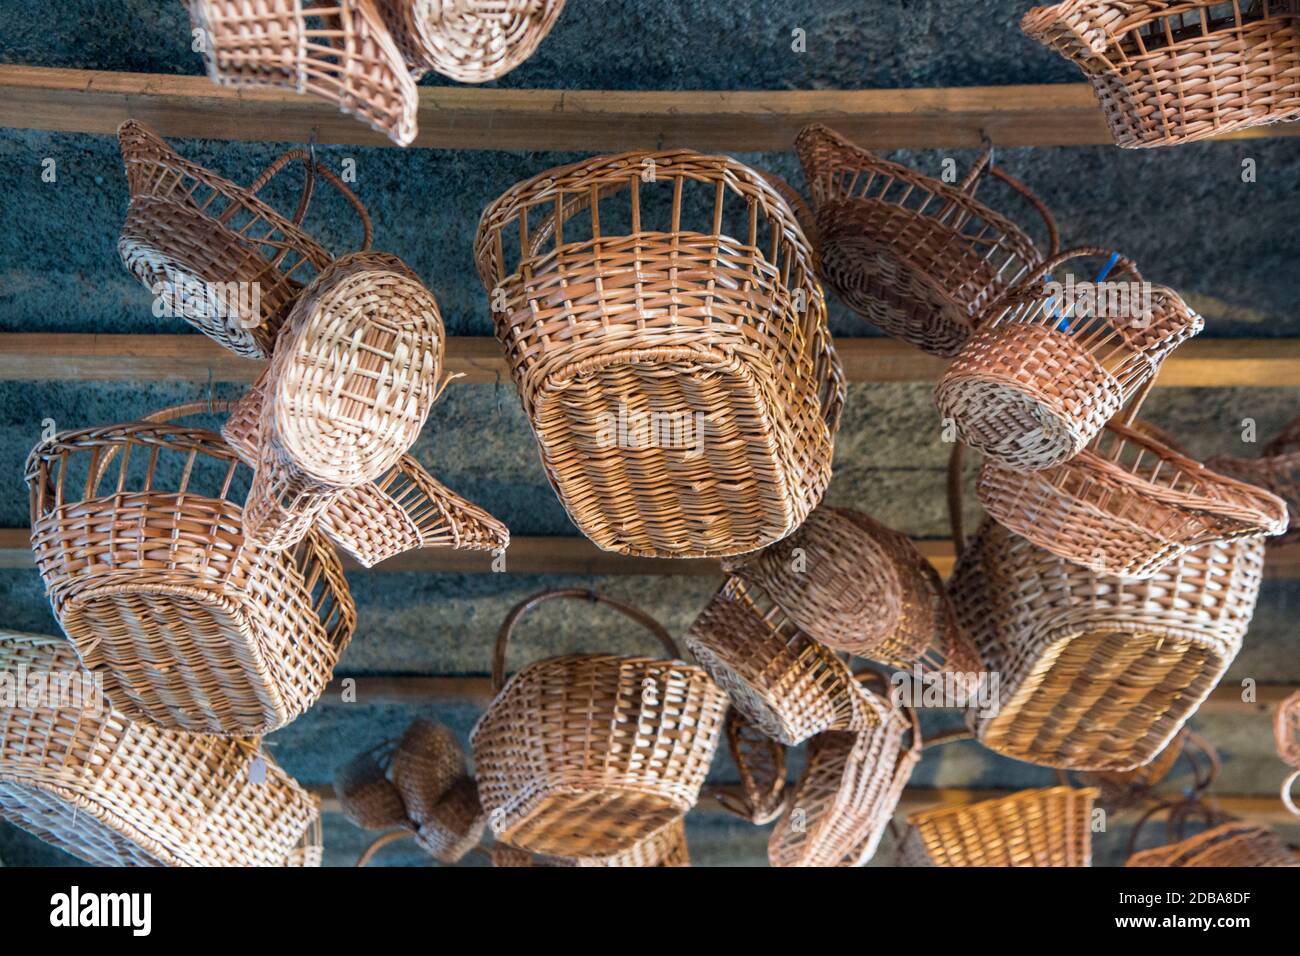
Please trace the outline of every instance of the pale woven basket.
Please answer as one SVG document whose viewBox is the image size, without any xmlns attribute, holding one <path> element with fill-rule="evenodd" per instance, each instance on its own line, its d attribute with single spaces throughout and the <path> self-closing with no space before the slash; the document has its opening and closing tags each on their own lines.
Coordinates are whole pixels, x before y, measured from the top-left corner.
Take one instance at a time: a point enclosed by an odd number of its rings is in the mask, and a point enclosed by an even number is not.
<svg viewBox="0 0 1300 956">
<path fill-rule="evenodd" d="M 378 0 L 379 7 L 410 67 L 418 75 L 429 69 L 461 82 L 480 83 L 500 78 L 527 60 L 549 33 L 564 7 L 566 0 L 457 0 L 453 4 L 442 0 Z"/>
</svg>

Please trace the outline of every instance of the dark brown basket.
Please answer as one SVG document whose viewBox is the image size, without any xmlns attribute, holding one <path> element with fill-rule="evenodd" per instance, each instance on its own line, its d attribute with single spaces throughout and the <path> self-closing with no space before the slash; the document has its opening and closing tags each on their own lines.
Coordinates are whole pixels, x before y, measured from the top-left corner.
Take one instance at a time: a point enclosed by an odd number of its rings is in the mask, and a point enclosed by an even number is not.
<svg viewBox="0 0 1300 956">
<path fill-rule="evenodd" d="M 357 826 L 368 830 L 382 830 L 407 824 L 408 816 L 401 794 L 388 778 L 388 770 L 392 749 L 391 744 L 385 744 L 352 758 L 335 773 L 334 789 L 345 817 Z"/>
<path fill-rule="evenodd" d="M 409 726 L 392 751 L 390 772 L 393 785 L 403 800 L 407 816 L 419 826 L 433 817 L 435 807 L 457 782 L 468 775 L 465 760 L 459 740 L 447 726 L 420 719 Z"/>
</svg>

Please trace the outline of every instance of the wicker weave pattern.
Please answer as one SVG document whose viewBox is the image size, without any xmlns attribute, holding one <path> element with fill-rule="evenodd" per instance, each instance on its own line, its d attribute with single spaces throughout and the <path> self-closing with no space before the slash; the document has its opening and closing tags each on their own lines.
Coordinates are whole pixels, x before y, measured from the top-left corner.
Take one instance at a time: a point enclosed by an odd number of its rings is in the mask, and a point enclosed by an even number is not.
<svg viewBox="0 0 1300 956">
<path fill-rule="evenodd" d="M 1300 770 L 1300 691 L 1291 696 L 1279 706 L 1275 718 L 1275 735 L 1278 752 L 1284 761 Z"/>
<path fill-rule="evenodd" d="M 474 83 L 485 82 L 499 78 L 527 60 L 550 31 L 564 7 L 565 0 L 459 0 L 449 4 L 444 0 L 379 0 L 379 7 L 408 63 L 419 74 L 428 68 L 461 82 Z"/>
<path fill-rule="evenodd" d="M 1300 5 L 1293 0 L 1065 0 L 1054 6 L 1031 9 L 1022 20 L 1023 31 L 1073 61 L 1091 82 L 1118 145 L 1129 148 L 1173 145 L 1300 116 Z"/>
<path fill-rule="evenodd" d="M 486 817 L 482 810 L 474 780 L 463 776 L 431 807 L 416 833 L 417 845 L 439 862 L 450 865 L 457 863 L 479 844 L 486 826 Z"/>
<path fill-rule="evenodd" d="M 728 711 L 725 728 L 729 751 L 740 778 L 742 795 L 737 796 L 726 790 L 715 793 L 718 802 L 731 812 L 755 825 L 764 825 L 773 821 L 784 811 L 786 778 L 786 754 L 784 745 L 765 734 L 734 707 Z"/>
<path fill-rule="evenodd" d="M 905 866 L 990 867 L 1086 867 L 1091 865 L 1091 816 L 1097 790 L 1059 787 L 1047 789 L 1023 791 L 1006 798 L 918 813 L 907 818 L 910 827 L 901 849 Z"/>
<path fill-rule="evenodd" d="M 258 753 L 258 741 L 178 734 L 131 722 L 115 710 L 96 708 L 91 700 L 44 702 L 35 709 L 0 707 L 0 817 L 91 863 L 110 866 L 274 866 L 319 864 L 319 813 L 316 801 L 267 757 L 265 782 L 249 783 L 249 766 Z M 0 632 L 0 671 L 70 674 L 81 670 L 72 647 L 59 638 Z"/>
<path fill-rule="evenodd" d="M 458 740 L 447 726 L 417 719 L 407 729 L 393 751 L 390 778 L 401 796 L 409 818 L 420 825 L 435 819 L 437 805 L 467 773 L 463 751 Z M 463 794 L 459 803 L 464 804 Z"/>
<path fill-rule="evenodd" d="M 324 98 L 359 118 L 400 145 L 408 145 L 417 133 L 418 90 L 374 0 L 186 0 L 193 26 L 205 32 L 204 57 L 210 79 L 224 86 L 286 88 Z"/>
<path fill-rule="evenodd" d="M 1224 474 L 1263 488 L 1283 499 L 1287 505 L 1290 518 L 1287 533 L 1272 540 L 1278 544 L 1300 539 L 1300 418 L 1296 418 L 1286 427 L 1281 434 L 1265 445 L 1259 458 L 1249 459 L 1227 456 L 1218 456 L 1207 461 L 1207 467 Z"/>
<path fill-rule="evenodd" d="M 334 789 L 343 813 L 350 822 L 364 829 L 379 830 L 406 825 L 408 818 L 406 808 L 400 792 L 388 778 L 388 770 L 391 760 L 392 748 L 390 744 L 356 756 L 337 771 L 334 780 Z"/>
<path fill-rule="evenodd" d="M 495 844 L 489 854 L 495 867 L 558 867 L 597 868 L 620 867 L 649 868 L 657 867 L 678 868 L 691 866 L 684 821 L 679 819 L 663 827 L 628 850 L 608 857 L 593 857 L 570 859 L 538 856 L 502 843 Z"/>
<path fill-rule="evenodd" d="M 1270 829 L 1241 822 L 1231 822 L 1211 829 L 1178 843 L 1135 853 L 1126 862 L 1127 867 L 1300 867 L 1300 859 Z"/>
<path fill-rule="evenodd" d="M 843 398 L 841 373 L 825 328 L 825 302 L 813 270 L 811 251 L 792 210 L 762 175 L 726 157 L 679 150 L 603 157 L 549 171 L 514 187 L 486 209 L 475 242 L 480 275 L 493 300 L 495 325 L 552 483 L 576 525 L 601 548 L 642 556 L 705 557 L 749 552 L 777 540 L 797 527 L 821 498 L 830 476 L 832 433 Z M 671 423 L 667 436 L 612 435 L 612 423 L 636 420 Z"/>
</svg>

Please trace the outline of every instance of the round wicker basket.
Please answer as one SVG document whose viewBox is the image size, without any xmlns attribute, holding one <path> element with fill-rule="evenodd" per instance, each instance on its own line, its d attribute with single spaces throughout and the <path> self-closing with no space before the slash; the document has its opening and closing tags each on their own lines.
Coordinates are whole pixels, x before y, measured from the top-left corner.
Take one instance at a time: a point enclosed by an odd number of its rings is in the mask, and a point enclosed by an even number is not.
<svg viewBox="0 0 1300 956">
<path fill-rule="evenodd" d="M 392 32 L 393 37 L 416 76 L 429 69 L 461 82 L 480 83 L 500 78 L 527 60 L 550 31 L 565 6 L 565 0 L 464 0 L 451 3 L 441 0 L 378 0 L 380 9 Z"/>
<path fill-rule="evenodd" d="M 539 856 L 502 843 L 494 844 L 489 856 L 494 867 L 537 867 L 596 868 L 619 867 L 648 868 L 662 867 L 671 868 L 690 867 L 684 819 L 678 819 L 661 828 L 629 849 L 612 856 L 566 859 Z"/>
<path fill-rule="evenodd" d="M 407 810 L 401 794 L 388 777 L 388 769 L 391 763 L 392 747 L 391 742 L 358 755 L 340 768 L 335 774 L 334 789 L 345 817 L 357 826 L 368 830 L 382 830 L 407 824 L 408 818 Z"/>
</svg>

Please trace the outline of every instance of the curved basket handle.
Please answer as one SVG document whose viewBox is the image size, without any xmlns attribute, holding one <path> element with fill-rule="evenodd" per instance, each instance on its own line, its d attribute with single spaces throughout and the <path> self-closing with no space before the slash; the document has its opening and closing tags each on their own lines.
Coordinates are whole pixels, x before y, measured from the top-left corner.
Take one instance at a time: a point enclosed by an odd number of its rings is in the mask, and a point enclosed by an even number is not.
<svg viewBox="0 0 1300 956">
<path fill-rule="evenodd" d="M 494 695 L 500 691 L 505 681 L 506 654 L 509 640 L 516 624 L 522 616 L 536 607 L 551 600 L 564 599 L 583 600 L 604 605 L 641 624 L 657 638 L 668 653 L 671 659 L 681 660 L 681 653 L 673 639 L 662 625 L 640 609 L 592 590 L 577 588 L 544 590 L 520 602 L 509 612 L 498 634 L 494 647 L 492 665 L 492 690 Z"/>
<path fill-rule="evenodd" d="M 382 848 L 399 840 L 412 838 L 416 835 L 414 829 L 398 829 L 380 835 L 365 849 L 356 864 L 356 868 L 363 868 L 367 866 Z"/>
<path fill-rule="evenodd" d="M 292 149 L 280 155 L 246 188 L 249 193 L 255 195 L 260 191 L 291 162 L 298 161 L 304 165 L 307 175 L 302 195 L 292 220 L 295 225 L 301 225 L 314 191 L 315 177 L 318 173 L 342 195 L 355 209 L 363 229 L 363 242 L 359 251 L 370 250 L 373 236 L 372 221 L 366 209 L 354 192 L 330 169 L 315 159 L 309 151 L 301 149 Z M 233 206 L 225 215 L 232 215 L 235 210 Z"/>
<path fill-rule="evenodd" d="M 1281 797 L 1282 801 L 1289 811 L 1289 812 L 1300 818 L 1300 807 L 1295 803 L 1292 792 L 1297 782 L 1300 782 L 1300 770 L 1295 770 L 1283 783 L 1281 789 Z"/>
<path fill-rule="evenodd" d="M 1007 306 L 1010 300 L 1022 294 L 1024 289 L 1042 281 L 1056 269 L 1071 259 L 1086 257 L 1103 257 L 1118 256 L 1113 272 L 1127 272 L 1138 282 L 1143 281 L 1136 265 L 1132 260 L 1108 248 L 1096 246 L 1079 246 L 1058 253 L 1048 259 L 1014 285 L 981 312 L 978 324 L 982 324 L 985 317 L 999 315 Z"/>
<path fill-rule="evenodd" d="M 164 424 L 176 419 L 198 414 L 215 414 L 230 411 L 236 403 L 228 400 L 212 400 L 199 400 L 168 407 L 142 417 L 139 421 L 157 424 Z M 120 447 L 112 447 L 102 456 L 94 481 L 96 485 L 103 480 L 108 468 L 120 450 Z"/>
</svg>

